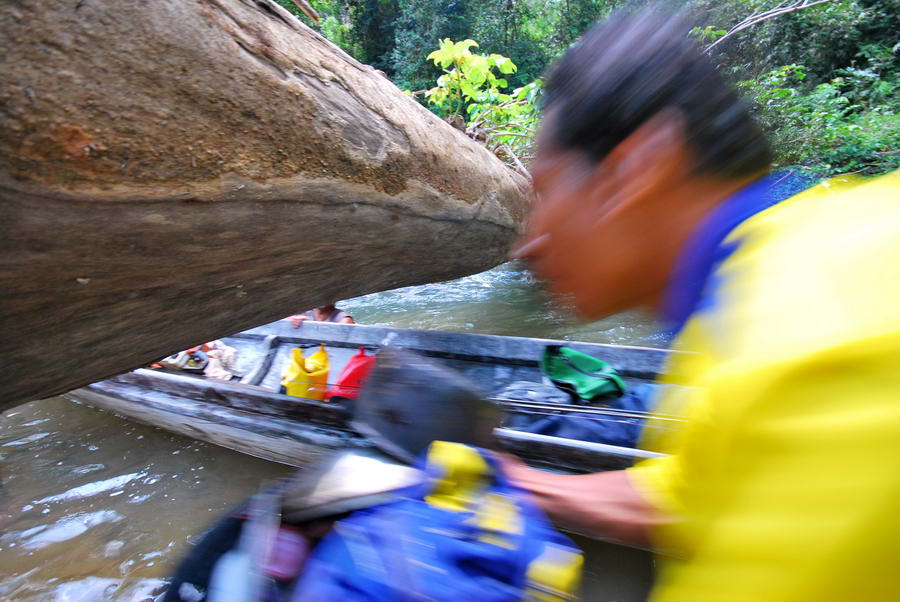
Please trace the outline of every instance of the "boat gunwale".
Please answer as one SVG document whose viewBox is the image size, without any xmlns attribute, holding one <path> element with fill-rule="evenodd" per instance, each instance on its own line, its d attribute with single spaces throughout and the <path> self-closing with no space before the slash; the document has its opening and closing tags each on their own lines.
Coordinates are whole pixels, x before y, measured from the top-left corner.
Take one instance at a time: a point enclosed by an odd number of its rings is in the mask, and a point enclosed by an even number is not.
<svg viewBox="0 0 900 602">
<path fill-rule="evenodd" d="M 595 356 L 614 365 L 623 376 L 652 381 L 664 371 L 671 357 L 685 352 L 666 349 L 513 336 L 395 328 L 369 325 L 328 323 L 307 321 L 298 329 L 285 322 L 280 321 L 231 335 L 227 338 L 263 340 L 271 335 L 278 337 L 275 347 L 281 344 L 293 344 L 299 346 L 325 344 L 332 347 L 377 349 L 388 345 L 401 347 L 435 358 L 514 366 L 534 367 L 539 365 L 540 354 L 547 345 L 563 345 Z"/>
<path fill-rule="evenodd" d="M 314 322 L 304 324 L 302 334 L 285 322 L 278 322 L 223 338 L 254 341 L 260 344 L 254 350 L 257 357 L 240 382 L 213 380 L 194 375 L 141 368 L 72 392 L 71 397 L 77 400 L 79 391 L 104 396 L 103 408 L 141 420 L 138 406 L 155 407 L 155 411 L 215 421 L 200 415 L 217 416 L 235 428 L 282 429 L 288 425 L 299 433 L 315 433 L 362 445 L 372 445 L 349 426 L 350 412 L 341 405 L 285 395 L 259 385 L 269 373 L 282 345 L 379 348 L 387 343 L 438 358 L 491 364 L 537 367 L 539 354 L 547 344 L 563 344 L 587 352 L 600 353 L 624 375 L 637 379 L 650 380 L 659 375 L 650 366 L 662 366 L 674 352 L 669 350 L 528 338 Z M 624 468 L 641 459 L 658 455 L 644 450 L 540 435 L 498 427 L 496 433 L 499 445 L 529 462 L 558 470 L 581 472 Z M 630 413 L 601 408 L 512 401 L 490 398 L 512 413 L 537 408 L 558 413 L 583 411 L 623 418 L 657 418 L 652 414 Z M 244 447 L 234 445 L 235 450 L 253 454 Z M 499 356 L 495 353 L 506 351 L 511 355 Z M 485 348 L 491 353 L 473 352 Z M 181 432 L 189 431 L 187 422 Z"/>
</svg>

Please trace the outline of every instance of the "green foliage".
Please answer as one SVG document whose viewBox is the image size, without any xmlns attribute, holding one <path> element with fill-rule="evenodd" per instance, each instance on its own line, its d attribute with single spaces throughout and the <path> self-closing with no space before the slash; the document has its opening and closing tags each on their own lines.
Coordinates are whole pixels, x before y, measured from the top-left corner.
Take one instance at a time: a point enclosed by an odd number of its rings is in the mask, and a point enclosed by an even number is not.
<svg viewBox="0 0 900 602">
<path fill-rule="evenodd" d="M 349 16 L 353 26 L 353 37 L 358 48 L 357 57 L 362 61 L 384 71 L 389 75 L 394 75 L 394 65 L 392 61 L 392 54 L 395 46 L 394 41 L 396 33 L 396 15 L 399 9 L 399 0 L 357 0 L 349 3 Z"/>
<path fill-rule="evenodd" d="M 549 16 L 554 46 L 559 50 L 553 54 L 554 58 L 560 55 L 573 43 L 594 23 L 599 19 L 609 14 L 620 3 L 606 0 L 581 0 L 575 1 L 563 0 L 557 5 L 559 10 Z M 551 10 L 555 3 L 546 3 Z"/>
<path fill-rule="evenodd" d="M 280 5 L 312 27 L 344 51 L 361 61 L 383 70 L 392 75 L 390 58 L 394 48 L 395 27 L 398 8 L 398 0 L 311 0 L 310 3 L 320 16 L 320 22 L 316 24 L 311 22 L 292 0 L 274 0 Z"/>
<path fill-rule="evenodd" d="M 808 70 L 805 66 L 792 63 L 738 84 L 753 103 L 757 118 L 770 133 L 781 164 L 799 165 L 817 174 L 826 175 L 847 172 L 874 174 L 900 167 L 900 77 L 882 78 L 875 71 L 852 68 L 836 70 L 834 78 L 811 88 L 804 87 Z"/>
<path fill-rule="evenodd" d="M 454 42 L 450 39 L 443 39 L 437 49 L 426 57 L 443 70 L 435 85 L 424 94 L 435 111 L 452 121 L 454 117 L 465 117 L 467 134 L 483 142 L 504 159 L 515 165 L 520 154 L 528 153 L 533 145 L 539 114 L 536 104 L 540 89 L 540 81 L 534 81 L 509 93 L 503 91 L 509 87 L 506 77 L 518 71 L 515 63 L 507 57 L 494 53 L 486 55 L 473 52 L 472 48 L 478 48 L 478 43 L 470 39 Z"/>
<path fill-rule="evenodd" d="M 431 61 L 427 60 L 427 55 L 439 40 L 444 38 L 463 39 L 469 37 L 469 22 L 467 16 L 467 2 L 463 0 L 400 0 L 394 48 L 391 54 L 391 62 L 395 82 L 402 88 L 420 90 L 430 86 L 440 72 Z"/>
<path fill-rule="evenodd" d="M 541 87 L 534 81 L 593 23 L 624 3 L 617 0 L 336 0 L 310 0 L 323 19 L 313 27 L 357 59 L 381 69 L 401 88 L 415 90 L 435 113 L 466 117 L 469 133 L 499 150 L 505 147 L 527 157 L 537 117 L 533 102 Z M 896 0 L 838 0 L 773 18 L 732 35 L 715 48 L 713 56 L 724 73 L 740 83 L 761 122 L 771 133 L 780 164 L 796 163 L 827 174 L 842 171 L 879 172 L 897 166 L 897 101 L 900 66 L 900 14 Z M 701 44 L 711 44 L 748 16 L 782 5 L 782 0 L 666 0 L 671 4 L 690 8 L 697 24 L 690 34 Z M 479 41 L 459 50 L 465 62 L 481 56 L 465 69 L 455 62 L 443 64 L 428 55 L 445 39 Z M 508 73 L 490 62 L 495 55 L 505 57 L 518 68 Z M 309 22 L 290 0 L 275 0 L 303 20 Z"/>
<path fill-rule="evenodd" d="M 616 0 L 562 0 L 558 2 L 539 0 L 310 0 L 322 18 L 321 23 L 313 26 L 330 40 L 359 60 L 383 70 L 402 88 L 420 90 L 430 85 L 440 73 L 425 57 L 440 39 L 477 39 L 487 53 L 496 53 L 511 57 L 520 68 L 508 78 L 512 86 L 522 86 L 539 77 L 551 61 L 560 55 L 595 20 L 607 14 L 616 4 Z M 284 7 L 308 22 L 290 0 L 276 0 Z"/>
<path fill-rule="evenodd" d="M 890 48 L 898 42 L 897 33 L 900 29 L 900 11 L 896 0 L 843 0 L 819 5 L 773 18 L 739 32 L 720 45 L 715 56 L 723 69 L 738 79 L 750 79 L 784 65 L 799 63 L 807 67 L 809 85 L 831 80 L 835 70 L 851 66 L 872 67 L 864 54 L 879 55 L 882 66 L 897 70 L 897 54 L 890 56 Z M 694 0 L 693 5 L 704 24 L 696 29 L 727 29 L 752 14 L 774 8 L 785 3 L 778 0 Z"/>
<path fill-rule="evenodd" d="M 509 86 L 507 81 L 493 72 L 496 68 L 500 74 L 510 74 L 515 72 L 517 67 L 510 59 L 499 54 L 483 55 L 471 52 L 471 47 L 479 47 L 474 40 L 468 39 L 455 43 L 448 38 L 441 41 L 439 49 L 430 53 L 427 57 L 443 70 L 443 74 L 437 79 L 437 85 L 426 92 L 426 98 L 446 116 L 462 114 L 467 104 L 477 101 L 486 92 L 496 95 L 500 89 Z"/>
<path fill-rule="evenodd" d="M 537 105 L 541 89 L 540 79 L 513 90 L 511 94 L 505 94 L 495 89 L 484 90 L 467 108 L 468 118 L 467 132 L 475 138 L 482 140 L 505 160 L 514 163 L 515 159 L 528 160 L 533 153 L 534 142 L 540 114 Z"/>
<path fill-rule="evenodd" d="M 900 18 L 896 0 L 844 0 L 823 4 L 777 17 L 737 33 L 718 46 L 714 55 L 723 71 L 741 81 L 739 85 L 753 106 L 759 121 L 770 133 L 779 163 L 783 165 L 798 165 L 823 175 L 845 172 L 879 173 L 900 166 L 898 130 L 900 72 L 900 48 L 897 44 Z M 711 36 L 753 14 L 779 6 L 779 0 L 696 0 L 695 5 L 706 23 L 693 33 L 706 44 L 714 40 Z"/>
<path fill-rule="evenodd" d="M 547 3 L 539 2 L 504 0 L 470 0 L 468 13 L 470 28 L 468 36 L 479 41 L 481 48 L 488 53 L 495 52 L 512 58 L 519 69 L 507 77 L 511 86 L 516 87 L 524 85 L 541 76 L 549 62 L 549 54 L 552 46 L 548 44 L 549 32 L 542 11 Z"/>
<path fill-rule="evenodd" d="M 725 29 L 719 29 L 710 25 L 703 27 L 696 26 L 690 31 L 690 35 L 694 36 L 696 40 L 699 44 L 707 44 L 715 41 L 727 33 Z"/>
</svg>

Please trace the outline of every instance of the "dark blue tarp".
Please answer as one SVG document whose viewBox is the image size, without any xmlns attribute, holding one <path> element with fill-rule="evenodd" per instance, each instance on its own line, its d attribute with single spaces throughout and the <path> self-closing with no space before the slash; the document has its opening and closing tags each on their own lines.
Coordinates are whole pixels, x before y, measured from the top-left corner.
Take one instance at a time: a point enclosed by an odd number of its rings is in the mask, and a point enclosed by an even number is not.
<svg viewBox="0 0 900 602">
<path fill-rule="evenodd" d="M 517 414 L 508 417 L 507 427 L 533 433 L 626 447 L 636 447 L 644 423 L 644 419 L 625 417 L 582 414 L 572 411 L 565 414 L 540 416 Z M 646 412 L 651 410 L 664 385 L 642 384 L 632 388 L 609 406 L 615 409 Z"/>
</svg>

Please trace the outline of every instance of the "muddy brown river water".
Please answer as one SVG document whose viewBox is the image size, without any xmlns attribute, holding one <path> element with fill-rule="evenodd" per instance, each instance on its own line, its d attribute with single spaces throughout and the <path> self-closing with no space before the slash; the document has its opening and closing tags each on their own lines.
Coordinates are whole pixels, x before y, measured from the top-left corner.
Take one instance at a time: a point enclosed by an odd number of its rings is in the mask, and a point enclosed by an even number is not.
<svg viewBox="0 0 900 602">
<path fill-rule="evenodd" d="M 5 413 L 0 421 L 0 600 L 37 601 L 153 600 L 163 591 L 172 566 L 213 519 L 276 478 L 290 473 L 290 468 L 130 422 L 58 397 L 22 405 Z M 648 318 L 632 313 L 591 324 L 577 324 L 536 296 L 532 276 L 511 263 L 466 279 L 376 294 L 340 303 L 362 323 L 394 326 L 572 339 L 621 344 L 664 345 Z M 585 600 L 640 600 L 647 570 L 646 560 L 636 551 L 579 539 L 588 553 L 602 559 L 608 575 L 589 574 L 596 587 L 585 594 Z"/>
</svg>

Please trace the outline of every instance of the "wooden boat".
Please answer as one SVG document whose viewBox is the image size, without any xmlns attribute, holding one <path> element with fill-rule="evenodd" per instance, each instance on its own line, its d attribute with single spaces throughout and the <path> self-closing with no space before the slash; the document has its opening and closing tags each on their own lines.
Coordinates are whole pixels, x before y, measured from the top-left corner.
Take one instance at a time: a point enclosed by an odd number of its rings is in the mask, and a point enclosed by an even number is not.
<svg viewBox="0 0 900 602">
<path fill-rule="evenodd" d="M 548 344 L 563 344 L 603 359 L 617 368 L 629 386 L 651 382 L 660 374 L 671 352 L 666 350 L 526 338 L 387 328 L 383 327 L 309 322 L 297 330 L 285 322 L 277 322 L 221 339 L 238 350 L 238 367 L 243 376 L 239 381 L 225 382 L 185 373 L 140 369 L 69 392 L 70 399 L 169 431 L 289 465 L 302 466 L 335 449 L 371 445 L 348 426 L 349 411 L 342 406 L 278 394 L 283 369 L 293 347 L 325 344 L 331 359 L 331 374 L 335 376 L 358 347 L 377 349 L 391 345 L 417 351 L 463 373 L 489 394 L 514 381 L 542 381 L 538 360 Z M 623 468 L 638 459 L 657 455 L 640 449 L 535 434 L 509 428 L 498 428 L 495 432 L 499 447 L 533 463 L 564 471 L 582 472 Z M 677 418 L 596 407 L 564 406 L 536 401 L 498 401 L 508 413 L 553 414 L 569 412 L 599 420 L 640 417 L 664 428 L 666 422 Z"/>
<path fill-rule="evenodd" d="M 359 347 L 378 349 L 390 345 L 404 347 L 440 361 L 461 372 L 490 393 L 513 381 L 542 381 L 538 360 L 548 344 L 564 344 L 614 364 L 629 386 L 652 382 L 663 370 L 673 351 L 538 339 L 309 322 L 297 330 L 285 322 L 277 322 L 221 339 L 238 350 L 240 381 L 223 382 L 188 373 L 141 369 L 72 391 L 67 398 L 176 433 L 289 465 L 305 466 L 338 449 L 372 445 L 349 427 L 349 412 L 339 404 L 314 401 L 278 394 L 283 369 L 293 347 L 325 344 L 331 359 L 331 372 L 336 375 Z M 586 554 L 582 600 L 632 602 L 645 600 L 653 580 L 652 557 L 644 550 L 633 549 L 569 533 Z M 630 465 L 635 460 L 656 455 L 645 450 L 538 435 L 507 428 L 495 429 L 498 446 L 534 464 L 560 471 L 582 472 L 617 469 Z M 508 413 L 573 413 L 605 419 L 634 416 L 663 423 L 677 418 L 596 408 L 563 406 L 537 401 L 498 401 Z"/>
</svg>

